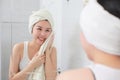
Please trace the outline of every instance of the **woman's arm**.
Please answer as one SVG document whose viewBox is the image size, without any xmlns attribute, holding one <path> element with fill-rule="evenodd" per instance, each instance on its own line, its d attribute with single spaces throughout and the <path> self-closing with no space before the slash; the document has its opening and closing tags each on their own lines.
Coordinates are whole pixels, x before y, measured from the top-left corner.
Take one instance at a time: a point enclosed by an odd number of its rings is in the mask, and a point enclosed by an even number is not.
<svg viewBox="0 0 120 80">
<path fill-rule="evenodd" d="M 9 80 L 26 80 L 28 76 L 29 73 L 34 70 L 35 67 L 39 66 L 44 63 L 45 59 L 44 61 L 45 56 L 44 55 L 40 56 L 36 54 L 33 58 L 24 69 L 20 71 L 19 68 L 20 63 L 21 59 L 21 53 L 23 53 L 23 47 L 22 46 L 24 45 L 20 44 L 18 44 L 14 46 L 12 55 L 10 59 L 9 75 Z"/>
<path fill-rule="evenodd" d="M 57 60 L 56 56 L 57 58 L 56 53 L 56 48 L 52 47 L 51 50 L 46 51 L 46 57 L 45 68 L 45 72 L 46 80 L 55 80 L 55 79 L 57 75 Z"/>
<path fill-rule="evenodd" d="M 13 48 L 12 54 L 10 58 L 10 62 L 9 73 L 9 80 L 25 80 L 26 79 L 28 74 L 26 73 L 29 72 L 33 69 L 32 66 L 28 65 L 27 67 L 26 65 L 26 69 L 25 67 L 21 72 L 19 68 L 19 67 L 21 59 L 21 55 L 23 52 L 23 43 L 19 43 L 21 44 L 16 44 Z"/>
</svg>

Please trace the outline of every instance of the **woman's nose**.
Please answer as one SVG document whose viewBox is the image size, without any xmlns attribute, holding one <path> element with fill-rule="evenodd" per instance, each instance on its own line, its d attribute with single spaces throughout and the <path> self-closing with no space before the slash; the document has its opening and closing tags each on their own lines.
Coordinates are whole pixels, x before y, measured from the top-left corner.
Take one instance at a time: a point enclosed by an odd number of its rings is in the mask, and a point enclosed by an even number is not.
<svg viewBox="0 0 120 80">
<path fill-rule="evenodd" d="M 40 34 L 43 36 L 45 35 L 45 32 L 43 31 L 42 30 Z"/>
</svg>

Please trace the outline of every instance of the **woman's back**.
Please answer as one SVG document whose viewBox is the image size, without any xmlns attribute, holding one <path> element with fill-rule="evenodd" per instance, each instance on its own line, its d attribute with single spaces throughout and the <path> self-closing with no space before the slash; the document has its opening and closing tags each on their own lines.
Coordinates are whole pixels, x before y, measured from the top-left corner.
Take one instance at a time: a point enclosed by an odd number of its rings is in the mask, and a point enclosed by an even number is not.
<svg viewBox="0 0 120 80">
<path fill-rule="evenodd" d="M 81 34 L 81 42 L 84 49 L 85 50 L 88 57 L 88 58 L 94 62 L 94 64 L 81 69 L 66 71 L 68 72 L 64 72 L 58 76 L 57 80 L 120 80 L 120 76 L 119 78 L 120 72 L 120 36 L 119 38 L 120 32 L 120 0 L 89 0 L 82 12 L 80 18 L 80 22 L 82 30 Z"/>
<path fill-rule="evenodd" d="M 88 67 L 91 69 L 91 72 L 92 70 L 95 77 L 95 79 L 93 80 L 120 80 L 120 75 L 119 77 L 120 73 L 120 69 L 110 67 L 105 65 L 99 64 L 95 64 Z"/>
</svg>

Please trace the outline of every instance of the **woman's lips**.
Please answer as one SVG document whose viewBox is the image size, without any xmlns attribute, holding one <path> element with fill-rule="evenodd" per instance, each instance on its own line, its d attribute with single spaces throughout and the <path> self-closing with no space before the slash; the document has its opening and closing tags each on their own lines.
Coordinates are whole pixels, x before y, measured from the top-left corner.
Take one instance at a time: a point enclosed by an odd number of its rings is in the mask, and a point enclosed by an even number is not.
<svg viewBox="0 0 120 80">
<path fill-rule="evenodd" d="M 40 41 L 44 41 L 44 39 L 43 38 L 39 38 Z"/>
</svg>

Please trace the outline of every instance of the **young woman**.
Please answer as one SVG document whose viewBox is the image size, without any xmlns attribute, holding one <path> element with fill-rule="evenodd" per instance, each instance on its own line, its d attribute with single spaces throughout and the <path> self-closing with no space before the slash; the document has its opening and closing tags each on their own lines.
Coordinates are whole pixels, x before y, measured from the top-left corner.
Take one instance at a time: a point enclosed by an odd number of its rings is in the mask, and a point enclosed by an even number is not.
<svg viewBox="0 0 120 80">
<path fill-rule="evenodd" d="M 80 18 L 80 22 L 82 30 L 81 34 L 80 35 L 82 45 L 84 49 L 87 54 L 88 58 L 93 61 L 94 64 L 88 66 L 80 69 L 72 70 L 64 72 L 57 77 L 57 80 L 120 80 L 120 42 L 120 4 L 120 0 L 89 0 L 82 12 Z"/>
<path fill-rule="evenodd" d="M 44 65 L 44 72 L 45 80 L 51 80 L 49 79 L 55 80 L 57 70 L 56 72 L 56 64 L 57 66 L 56 61 L 56 48 L 52 46 L 53 41 L 54 37 L 53 35 L 50 40 L 44 53 L 45 54 L 40 55 L 39 52 L 40 49 L 42 45 L 47 39 L 53 31 L 53 22 L 51 14 L 46 10 L 40 10 L 35 12 L 31 15 L 30 14 L 29 27 L 29 31 L 33 37 L 33 38 L 31 41 L 27 41 L 20 43 L 15 44 L 13 48 L 12 54 L 10 60 L 9 76 L 9 80 L 30 80 L 29 76 L 34 73 L 33 71 L 38 67 Z M 40 72 L 39 74 L 41 74 Z M 41 80 L 40 78 L 39 80 Z"/>
</svg>

